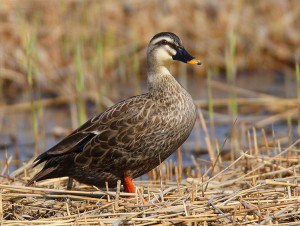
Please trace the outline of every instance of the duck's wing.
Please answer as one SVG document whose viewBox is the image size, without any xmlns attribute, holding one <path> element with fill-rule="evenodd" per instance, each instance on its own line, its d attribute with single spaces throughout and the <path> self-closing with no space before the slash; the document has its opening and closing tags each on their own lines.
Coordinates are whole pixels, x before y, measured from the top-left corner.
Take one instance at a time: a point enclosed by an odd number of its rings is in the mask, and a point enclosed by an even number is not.
<svg viewBox="0 0 300 226">
<path fill-rule="evenodd" d="M 162 136 L 158 136 L 162 133 L 161 127 L 162 123 L 165 123 L 158 114 L 156 110 L 155 104 L 150 98 L 137 98 L 132 101 L 125 103 L 117 108 L 109 114 L 101 118 L 100 123 L 100 129 L 96 135 L 84 146 L 82 152 L 75 156 L 75 164 L 82 166 L 87 166 L 94 167 L 105 170 L 112 170 L 118 166 L 125 165 L 136 158 L 140 156 L 147 150 L 153 150 L 149 147 L 157 142 L 162 143 L 161 140 L 153 140 L 156 139 L 162 139 Z"/>
<path fill-rule="evenodd" d="M 141 109 L 145 107 L 144 105 L 148 102 L 149 98 L 145 95 L 138 95 L 140 96 L 135 96 L 121 102 L 113 106 L 97 116 L 93 117 L 57 144 L 39 156 L 35 160 L 35 166 L 56 156 L 60 156 L 72 153 L 80 153 L 84 151 L 87 152 L 91 147 L 95 148 L 98 144 L 100 149 L 101 148 L 105 149 L 106 145 L 102 146 L 101 145 L 101 141 L 108 137 L 115 136 L 118 134 L 124 134 L 125 131 L 130 130 L 130 128 L 135 122 L 131 120 L 134 116 L 136 119 L 136 115 L 140 113 Z M 107 144 L 114 145 L 118 144 L 112 144 L 113 140 L 109 140 Z"/>
</svg>

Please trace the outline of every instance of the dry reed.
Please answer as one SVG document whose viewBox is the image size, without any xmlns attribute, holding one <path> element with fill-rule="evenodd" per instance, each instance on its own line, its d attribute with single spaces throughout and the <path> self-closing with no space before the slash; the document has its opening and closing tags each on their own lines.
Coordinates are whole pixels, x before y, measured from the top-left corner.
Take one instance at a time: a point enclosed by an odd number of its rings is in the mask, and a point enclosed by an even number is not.
<svg viewBox="0 0 300 226">
<path fill-rule="evenodd" d="M 171 161 L 162 163 L 159 167 L 148 174 L 148 180 L 136 180 L 137 189 L 135 194 L 125 194 L 119 184 L 116 190 L 100 189 L 76 183 L 73 191 L 67 190 L 68 178 L 53 179 L 40 182 L 33 187 L 24 187 L 25 183 L 37 170 L 31 168 L 32 160 L 25 163 L 12 172 L 10 166 L 21 161 L 7 154 L 0 161 L 0 224 L 7 225 L 170 225 L 178 224 L 197 225 L 263 225 L 268 224 L 297 225 L 300 217 L 299 202 L 300 159 L 299 141 L 293 142 L 292 132 L 278 136 L 272 125 L 285 121 L 292 123 L 299 118 L 299 98 L 294 95 L 284 97 L 236 87 L 240 72 L 259 74 L 282 72 L 286 82 L 289 76 L 295 78 L 294 64 L 296 52 L 300 45 L 299 26 L 300 3 L 296 0 L 286 1 L 202 1 L 195 0 L 183 1 L 86 1 L 64 0 L 43 1 L 37 0 L 25 1 L 4 1 L 0 6 L 0 131 L 14 140 L 19 131 L 14 116 L 35 110 L 36 126 L 47 124 L 38 115 L 39 109 L 62 106 L 69 108 L 74 128 L 80 117 L 85 116 L 83 105 L 92 102 L 98 112 L 110 106 L 118 99 L 141 92 L 141 81 L 145 80 L 145 47 L 155 33 L 168 30 L 178 34 L 192 54 L 200 57 L 209 68 L 210 78 L 217 74 L 223 75 L 226 68 L 234 75 L 227 84 L 214 80 L 209 80 L 209 101 L 201 99 L 195 101 L 196 105 L 202 108 L 194 130 L 204 132 L 204 139 L 197 133 L 191 167 L 182 164 L 182 150 L 177 152 L 178 162 Z M 216 138 L 217 127 L 224 124 L 236 126 L 236 135 L 224 139 Z M 187 74 L 205 75 L 205 70 L 187 71 L 184 65 L 173 69 L 181 74 L 180 81 L 185 82 Z M 226 154 L 231 153 L 231 139 L 238 143 L 235 159 L 228 160 Z M 234 101 L 233 112 L 239 114 L 235 123 L 225 109 Z M 38 130 L 39 144 L 45 143 L 45 128 L 40 126 Z M 26 39 L 32 37 L 29 56 L 26 52 Z M 210 160 L 199 159 L 199 153 L 209 153 Z M 26 82 L 28 71 L 32 74 L 30 88 Z M 4 143 L 0 145 L 5 153 L 8 145 Z M 299 64 L 296 70 L 299 85 Z M 222 93 L 221 97 L 215 97 L 216 92 Z M 206 116 L 210 117 L 210 122 L 205 121 Z M 12 146 L 17 146 L 12 140 Z"/>
<path fill-rule="evenodd" d="M 164 174 L 167 169 L 164 163 L 156 169 L 159 178 L 155 181 L 135 181 L 137 188 L 136 194 L 131 194 L 120 192 L 120 186 L 114 191 L 95 190 L 94 188 L 76 183 L 75 190 L 66 190 L 67 178 L 54 179 L 41 182 L 35 187 L 25 187 L 24 183 L 36 171 L 26 166 L 7 177 L 2 177 L 2 182 L 0 186 L 1 222 L 6 225 L 13 224 L 28 224 L 32 225 L 45 224 L 49 225 L 98 224 L 128 224 L 143 225 L 164 224 L 169 225 L 177 223 L 196 223 L 202 225 L 208 224 L 212 225 L 229 224 L 237 225 L 270 224 L 285 224 L 298 222 L 300 216 L 299 205 L 299 181 L 300 165 L 298 160 L 299 152 L 297 147 L 299 140 L 276 155 L 268 155 L 260 148 L 257 153 L 250 155 L 245 149 L 239 158 L 232 162 L 222 161 L 222 164 L 217 163 L 220 171 L 216 172 L 213 177 L 196 178 L 183 176 L 180 183 L 174 178 L 168 178 L 167 182 L 162 183 L 160 174 Z"/>
</svg>

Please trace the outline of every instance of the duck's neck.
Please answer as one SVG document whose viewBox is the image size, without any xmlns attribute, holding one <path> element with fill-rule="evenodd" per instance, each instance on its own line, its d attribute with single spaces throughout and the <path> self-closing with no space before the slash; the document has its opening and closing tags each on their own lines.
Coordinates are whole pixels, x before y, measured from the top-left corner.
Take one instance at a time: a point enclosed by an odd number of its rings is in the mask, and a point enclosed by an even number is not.
<svg viewBox="0 0 300 226">
<path fill-rule="evenodd" d="M 174 92 L 178 93 L 177 92 L 183 89 L 182 87 L 175 79 L 171 74 L 168 67 L 157 64 L 155 64 L 152 60 L 151 63 L 148 61 L 147 69 L 148 83 L 149 93 L 154 96 L 163 94 L 164 96 L 166 93 Z"/>
<path fill-rule="evenodd" d="M 149 93 L 153 95 L 163 93 L 171 89 L 177 89 L 179 85 L 180 86 L 174 78 L 170 73 L 169 69 L 163 66 L 158 66 L 160 67 L 151 68 L 150 70 L 148 67 L 148 73 L 147 71 L 148 77 L 148 83 Z"/>
</svg>

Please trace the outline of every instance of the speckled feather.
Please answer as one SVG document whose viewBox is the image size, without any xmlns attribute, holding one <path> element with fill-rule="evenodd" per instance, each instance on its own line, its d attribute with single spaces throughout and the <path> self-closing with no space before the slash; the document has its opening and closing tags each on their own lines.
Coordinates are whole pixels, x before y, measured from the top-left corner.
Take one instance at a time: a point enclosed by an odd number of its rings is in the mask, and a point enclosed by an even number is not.
<svg viewBox="0 0 300 226">
<path fill-rule="evenodd" d="M 186 91 L 168 72 L 168 70 L 152 70 L 152 65 L 148 63 L 148 71 L 149 93 L 133 97 L 118 103 L 99 115 L 92 118 L 59 143 L 37 158 L 35 165 L 45 162 L 43 169 L 30 180 L 28 184 L 32 184 L 33 182 L 51 178 L 66 176 L 73 178 L 82 183 L 104 187 L 106 180 L 111 188 L 116 186 L 117 180 L 123 180 L 124 175 L 134 178 L 141 176 L 157 166 L 174 152 L 188 137 L 193 127 L 196 117 L 195 106 L 191 97 Z M 181 45 L 179 38 L 175 44 Z M 154 36 L 149 45 L 156 38 Z M 159 37 L 165 36 L 161 33 Z M 167 34 L 172 37 L 172 33 Z"/>
</svg>

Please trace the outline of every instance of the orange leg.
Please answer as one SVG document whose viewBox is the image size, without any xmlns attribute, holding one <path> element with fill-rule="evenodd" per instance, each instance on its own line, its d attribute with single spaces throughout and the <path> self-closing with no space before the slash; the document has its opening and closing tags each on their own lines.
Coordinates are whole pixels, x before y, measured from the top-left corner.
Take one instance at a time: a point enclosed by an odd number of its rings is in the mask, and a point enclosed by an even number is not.
<svg viewBox="0 0 300 226">
<path fill-rule="evenodd" d="M 133 183 L 130 177 L 126 175 L 124 175 L 124 188 L 125 192 L 131 193 L 135 193 L 135 188 Z"/>
</svg>

